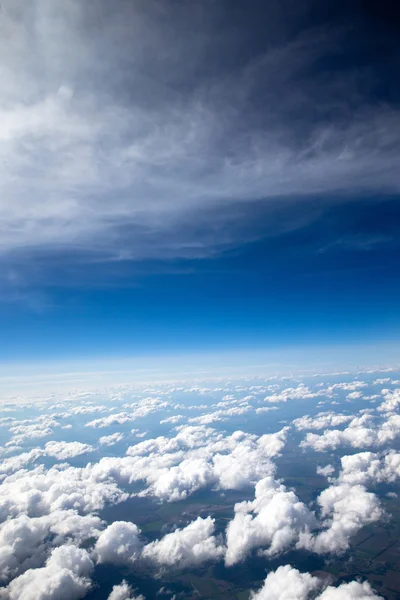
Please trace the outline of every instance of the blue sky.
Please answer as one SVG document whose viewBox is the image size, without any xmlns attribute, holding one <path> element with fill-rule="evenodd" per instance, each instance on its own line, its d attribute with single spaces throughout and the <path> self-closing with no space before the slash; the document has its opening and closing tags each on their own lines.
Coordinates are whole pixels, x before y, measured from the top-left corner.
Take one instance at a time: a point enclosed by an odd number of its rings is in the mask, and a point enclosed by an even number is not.
<svg viewBox="0 0 400 600">
<path fill-rule="evenodd" d="M 61 4 L 5 2 L 1 10 L 8 52 L 1 55 L 3 80 L 0 96 L 0 117 L 4 125 L 0 138 L 0 327 L 2 334 L 0 359 L 4 364 L 172 355 L 268 352 L 275 349 L 395 345 L 399 337 L 399 154 L 400 148 L 398 10 L 394 3 L 304 2 L 256 2 L 250 11 L 245 2 L 133 2 L 99 3 L 96 7 L 69 0 Z"/>
</svg>

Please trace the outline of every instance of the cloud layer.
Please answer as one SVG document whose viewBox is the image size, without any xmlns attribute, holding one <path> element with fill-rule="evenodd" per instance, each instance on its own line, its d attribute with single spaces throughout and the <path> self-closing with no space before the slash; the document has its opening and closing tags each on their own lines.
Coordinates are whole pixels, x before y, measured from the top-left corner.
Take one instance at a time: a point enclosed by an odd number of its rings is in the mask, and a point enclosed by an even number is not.
<svg viewBox="0 0 400 600">
<path fill-rule="evenodd" d="M 305 384 L 296 378 L 277 378 L 254 381 L 241 378 L 189 387 L 176 382 L 142 387 L 129 386 L 85 393 L 74 391 L 66 401 L 64 393 L 45 402 L 34 398 L 7 403 L 0 427 L 4 442 L 0 449 L 0 577 L 2 585 L 0 598 L 32 600 L 32 592 L 47 600 L 83 598 L 96 580 L 96 570 L 111 565 L 121 576 L 112 589 L 104 591 L 112 598 L 140 598 L 126 573 L 136 571 L 161 580 L 178 571 L 207 568 L 208 564 L 224 562 L 228 570 L 257 556 L 268 566 L 270 560 L 289 552 L 318 554 L 321 561 L 347 553 L 356 534 L 364 527 L 390 518 L 378 493 L 378 484 L 385 483 L 392 498 L 400 475 L 400 453 L 390 447 L 398 432 L 398 381 L 387 378 L 367 383 L 356 380 L 342 382 L 340 374 Z M 293 584 L 293 597 L 373 598 L 374 593 L 366 583 L 354 582 L 335 587 L 288 566 L 269 574 L 263 586 L 252 594 L 256 598 L 283 596 Z M 298 454 L 298 458 L 317 472 L 312 502 L 279 476 L 287 461 L 286 452 Z M 129 507 L 128 500 L 164 516 L 155 522 L 156 535 L 147 531 L 147 514 L 119 519 L 119 512 Z M 336 456 L 316 454 L 309 450 L 331 450 L 331 439 L 335 439 Z M 367 450 L 347 455 L 349 445 L 358 448 L 360 441 Z M 260 413 L 258 408 L 270 408 L 271 397 L 280 407 Z M 292 420 L 281 419 L 288 402 Z M 145 432 L 131 426 L 136 419 L 145 425 Z M 236 429 L 238 418 L 243 426 L 260 434 Z M 328 404 L 330 409 L 320 413 L 321 403 Z M 170 510 L 159 505 L 176 502 Z M 290 582 L 282 590 L 280 581 Z M 152 438 L 153 429 L 162 434 Z"/>
</svg>

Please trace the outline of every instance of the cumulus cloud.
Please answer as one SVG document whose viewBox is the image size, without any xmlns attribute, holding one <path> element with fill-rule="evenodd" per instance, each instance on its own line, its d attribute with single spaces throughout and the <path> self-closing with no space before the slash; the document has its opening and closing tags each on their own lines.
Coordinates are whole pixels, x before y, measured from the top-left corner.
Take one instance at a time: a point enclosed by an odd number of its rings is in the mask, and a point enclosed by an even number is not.
<svg viewBox="0 0 400 600">
<path fill-rule="evenodd" d="M 103 528 L 103 523 L 97 516 L 89 515 L 81 516 L 72 510 L 67 511 L 56 511 L 50 514 L 39 517 L 30 517 L 23 515 L 6 521 L 0 525 L 0 579 L 6 581 L 29 568 L 40 566 L 44 561 L 45 555 L 50 547 L 60 545 L 69 540 L 79 544 L 88 539 L 97 537 Z"/>
<path fill-rule="evenodd" d="M 226 534 L 227 548 L 225 560 L 227 565 L 230 566 L 245 559 L 253 548 L 263 548 L 265 554 L 270 556 L 288 549 L 298 541 L 301 534 L 307 532 L 316 525 L 314 515 L 309 510 L 297 497 L 294 492 L 287 490 L 285 486 L 276 481 L 271 477 L 267 477 L 258 482 L 255 488 L 255 501 L 237 503 L 234 507 L 235 515 L 228 525 Z"/>
<path fill-rule="evenodd" d="M 327 586 L 322 580 L 307 573 L 301 573 L 290 565 L 284 565 L 269 573 L 262 587 L 259 591 L 251 593 L 250 600 L 306 600 L 309 598 L 316 600 L 363 600 L 380 598 L 373 590 L 368 582 L 361 582 L 355 581 L 348 583 L 343 583 L 337 587 Z M 316 593 L 322 589 L 322 593 Z"/>
<path fill-rule="evenodd" d="M 345 551 L 349 546 L 350 539 L 364 526 L 382 519 L 383 513 L 379 500 L 375 494 L 367 492 L 362 485 L 335 484 L 322 491 L 317 500 L 321 513 L 322 520 L 321 525 L 323 530 L 314 535 L 308 532 L 302 532 L 297 546 L 306 548 L 320 554 L 327 553 L 339 553 Z"/>
<path fill-rule="evenodd" d="M 214 531 L 215 527 L 214 520 L 210 517 L 203 519 L 200 517 L 182 529 L 177 529 L 173 532 L 166 535 L 160 540 L 152 542 L 144 547 L 142 554 L 143 558 L 147 559 L 162 567 L 174 567 L 183 568 L 194 567 L 211 560 L 216 560 L 223 556 L 225 550 L 221 543 L 214 535 Z"/>
<path fill-rule="evenodd" d="M 129 564 L 141 559 L 149 561 L 159 567 L 172 567 L 185 568 L 198 565 L 209 560 L 215 560 L 223 556 L 225 550 L 221 542 L 214 535 L 215 523 L 211 517 L 204 518 L 198 517 L 197 519 L 182 529 L 177 529 L 161 538 L 144 546 L 140 538 L 140 531 L 134 523 L 121 521 L 114 522 L 101 532 L 95 545 L 94 553 L 99 563 L 109 563 L 118 565 Z"/>
<path fill-rule="evenodd" d="M 362 396 L 362 392 L 358 391 L 353 391 L 355 392 L 352 392 L 347 395 L 347 399 L 352 400 L 360 399 Z"/>
<path fill-rule="evenodd" d="M 59 510 L 75 509 L 80 513 L 86 513 L 103 508 L 105 504 L 120 502 L 128 497 L 113 480 L 96 479 L 90 466 L 83 468 L 68 467 L 66 464 L 48 469 L 41 465 L 29 471 L 21 470 L 5 478 L 0 488 L 0 522 L 9 518 L 13 518 L 21 514 L 27 514 L 31 516 L 38 516 Z"/>
<path fill-rule="evenodd" d="M 50 456 L 54 457 L 58 460 L 67 460 L 83 454 L 89 453 L 94 451 L 94 448 L 90 445 L 85 443 L 77 442 L 54 441 L 46 442 L 45 448 L 46 454 Z"/>
<path fill-rule="evenodd" d="M 276 434 L 265 435 L 256 440 L 241 432 L 236 432 L 227 438 L 216 441 L 210 439 L 209 443 L 192 450 L 178 465 L 160 470 L 157 476 L 155 472 L 149 473 L 148 480 L 153 480 L 149 489 L 151 493 L 162 499 L 176 500 L 181 499 L 203 487 L 214 485 L 221 489 L 240 489 L 253 483 L 262 477 L 273 472 L 275 468 L 269 458 L 277 455 L 284 446 L 287 432 L 283 431 Z M 153 454 L 153 470 L 157 463 Z M 165 461 L 165 454 L 160 460 Z"/>
<path fill-rule="evenodd" d="M 107 416 L 108 417 L 102 417 L 91 421 L 85 424 L 86 427 L 99 428 L 106 428 L 112 425 L 119 424 L 123 424 L 134 420 L 134 416 L 125 412 L 120 412 L 120 413 Z"/>
<path fill-rule="evenodd" d="M 178 414 L 179 415 L 174 415 L 160 421 L 160 424 L 176 424 L 180 422 L 185 419 L 184 415 Z"/>
<path fill-rule="evenodd" d="M 261 478 L 272 474 L 276 468 L 270 459 L 282 452 L 286 441 L 287 429 L 259 437 L 238 431 L 227 437 L 213 429 L 202 426 L 185 426 L 179 428 L 177 435 L 172 438 L 160 437 L 144 441 L 128 448 L 126 457 L 105 457 L 91 468 L 92 476 L 103 481 L 108 478 L 112 478 L 119 482 L 145 481 L 146 486 L 140 495 L 152 495 L 167 501 L 178 501 L 204 487 L 214 487 L 218 489 L 239 489 L 254 484 Z"/>
<path fill-rule="evenodd" d="M 109 446 L 111 446 L 117 443 L 118 443 L 124 439 L 124 435 L 121 433 L 116 432 L 116 433 L 109 435 L 105 436 L 101 436 L 98 441 L 100 445 Z"/>
<path fill-rule="evenodd" d="M 382 597 L 377 595 L 372 588 L 368 581 L 361 582 L 353 581 L 351 582 L 342 584 L 336 588 L 332 586 L 328 586 L 318 598 L 318 600 L 353 600 L 360 599 L 358 600 L 378 599 L 382 600 Z"/>
<path fill-rule="evenodd" d="M 365 388 L 369 385 L 362 381 L 355 380 L 351 382 L 337 383 L 333 384 L 320 391 L 325 394 L 330 395 L 334 395 L 337 390 L 342 391 L 350 392 L 358 391 L 361 389 Z"/>
<path fill-rule="evenodd" d="M 335 470 L 333 466 L 331 465 L 327 465 L 323 467 L 319 466 L 317 466 L 316 473 L 320 475 L 326 477 L 327 477 L 331 476 L 334 472 Z"/>
<path fill-rule="evenodd" d="M 330 450 L 334 450 L 342 446 L 350 446 L 356 448 L 360 448 L 373 446 L 376 441 L 375 432 L 368 428 L 363 428 L 361 427 L 356 429 L 334 430 L 327 430 L 321 435 L 310 433 L 308 433 L 300 445 L 304 448 L 311 448 L 316 451 L 323 452 Z"/>
<path fill-rule="evenodd" d="M 392 441 L 400 435 L 400 415 L 392 414 L 384 421 L 374 426 L 370 426 L 374 416 L 368 414 L 364 414 L 360 417 L 353 418 L 348 427 L 343 430 L 326 430 L 320 435 L 311 433 L 307 433 L 305 439 L 300 443 L 303 448 L 310 447 L 317 451 L 323 452 L 336 449 L 343 446 L 349 446 L 355 448 L 365 448 L 384 445 Z"/>
<path fill-rule="evenodd" d="M 13 435 L 8 444 L 17 445 L 24 444 L 29 441 L 47 437 L 53 434 L 53 430 L 50 426 L 46 426 L 38 423 L 39 424 L 25 425 L 19 425 L 11 427 L 10 431 Z"/>
<path fill-rule="evenodd" d="M 107 412 L 111 409 L 103 405 L 94 405 L 91 404 L 87 405 L 78 406 L 71 408 L 69 412 L 63 414 L 68 417 L 70 414 L 77 415 L 86 415 L 96 413 Z"/>
<path fill-rule="evenodd" d="M 319 396 L 321 392 L 314 392 L 308 387 L 301 383 L 297 388 L 287 388 L 276 394 L 273 394 L 265 397 L 264 401 L 271 403 L 287 402 L 289 400 L 295 400 L 310 399 Z"/>
<path fill-rule="evenodd" d="M 294 546 L 310 550 L 319 554 L 330 553 L 341 553 L 349 547 L 350 540 L 363 526 L 376 522 L 384 516 L 378 497 L 374 494 L 369 492 L 361 485 L 339 481 L 322 491 L 316 500 L 320 510 L 318 517 L 298 499 L 294 492 L 289 490 L 270 476 L 258 482 L 255 489 L 255 497 L 254 501 L 235 504 L 235 515 L 233 520 L 229 522 L 226 533 L 227 547 L 225 562 L 229 566 L 245 559 L 252 549 L 259 548 L 259 552 L 269 556 L 286 551 Z"/>
<path fill-rule="evenodd" d="M 154 479 L 148 492 L 162 499 L 170 501 L 182 500 L 196 491 L 204 487 L 211 486 L 216 480 L 212 466 L 206 459 L 200 458 L 189 458 L 181 461 L 178 465 L 163 469 L 159 473 L 157 477 L 149 475 Z"/>
<path fill-rule="evenodd" d="M 384 482 L 390 483 L 396 481 L 400 476 L 400 453 L 393 450 L 384 453 L 378 454 L 370 452 L 364 452 L 341 457 L 341 470 L 339 474 L 339 480 L 346 483 L 367 485 L 368 484 L 376 484 Z"/>
<path fill-rule="evenodd" d="M 266 413 L 271 411 L 278 410 L 278 407 L 272 406 L 274 407 L 264 407 L 256 408 L 255 412 L 258 414 Z"/>
<path fill-rule="evenodd" d="M 238 416 L 248 413 L 253 408 L 247 404 L 246 406 L 236 406 L 229 408 L 219 410 L 209 413 L 188 419 L 188 422 L 194 424 L 207 425 L 215 422 L 228 420 L 233 417 Z"/>
<path fill-rule="evenodd" d="M 332 412 L 320 412 L 315 417 L 305 416 L 298 418 L 293 421 L 293 425 L 300 431 L 305 430 L 321 429 L 325 429 L 329 427 L 335 427 L 341 425 L 350 421 L 353 419 L 353 416 L 349 415 L 340 414 Z"/>
<path fill-rule="evenodd" d="M 98 561 L 102 563 L 123 564 L 129 563 L 135 561 L 139 557 L 142 547 L 142 543 L 139 538 L 140 531 L 134 523 L 123 521 L 115 521 L 104 530 L 100 535 L 96 543 L 94 550 Z"/>
<path fill-rule="evenodd" d="M 231 453 L 227 454 L 218 454 L 213 457 L 214 471 L 217 476 L 219 481 L 218 486 L 223 489 L 239 489 L 268 475 L 271 475 L 276 468 L 267 460 L 278 455 L 285 446 L 287 430 L 285 429 L 275 434 L 267 434 L 261 437 L 254 443 L 248 443 L 245 438 L 243 444 L 238 436 L 238 443 Z"/>
<path fill-rule="evenodd" d="M 139 418 L 144 417 L 161 409 L 168 407 L 168 402 L 163 401 L 159 398 L 150 398 L 148 397 L 134 403 L 126 404 L 121 405 L 126 409 L 130 409 L 130 412 L 124 411 L 95 419 L 85 424 L 86 427 L 89 427 L 101 429 L 109 427 L 113 425 L 119 425 L 134 421 Z"/>
<path fill-rule="evenodd" d="M 381 391 L 384 396 L 384 402 L 381 403 L 377 410 L 381 412 L 393 412 L 399 407 L 400 403 L 400 389 L 392 390 L 385 389 Z"/>
<path fill-rule="evenodd" d="M 290 565 L 281 566 L 275 571 L 270 572 L 264 582 L 263 586 L 259 591 L 251 593 L 250 600 L 302 600 L 307 598 L 321 586 L 320 582 L 318 578 L 312 576 L 308 573 L 301 573 Z"/>
<path fill-rule="evenodd" d="M 25 452 L 18 455 L 2 459 L 0 463 L 0 476 L 4 476 L 24 468 L 31 463 L 35 463 L 39 459 L 44 456 L 45 452 L 39 448 L 35 448 L 27 452 Z"/>
<path fill-rule="evenodd" d="M 317 472 L 327 477 L 330 486 L 318 496 L 315 511 L 300 501 L 295 492 L 276 479 L 277 468 L 272 460 L 283 452 L 290 429 L 286 427 L 274 433 L 259 436 L 241 431 L 227 432 L 195 422 L 191 424 L 179 425 L 170 434 L 139 441 L 128 448 L 125 456 L 107 456 L 80 469 L 61 463 L 51 468 L 36 464 L 48 455 L 63 461 L 94 449 L 84 442 L 51 441 L 25 452 L 15 446 L 4 447 L 0 464 L 0 576 L 7 587 L 1 593 L 11 600 L 29 593 L 28 579 L 34 581 L 40 577 L 43 582 L 42 598 L 47 600 L 45 588 L 49 579 L 54 578 L 56 591 L 61 576 L 51 574 L 47 566 L 56 549 L 93 545 L 91 560 L 106 564 L 125 565 L 146 561 L 147 565 L 158 570 L 194 567 L 210 560 L 225 558 L 227 567 L 242 561 L 256 551 L 261 555 L 272 556 L 297 548 L 321 554 L 342 552 L 348 548 L 351 537 L 364 526 L 382 518 L 384 514 L 376 495 L 367 491 L 364 486 L 396 480 L 400 475 L 400 460 L 397 451 L 363 452 L 341 458 L 341 469 L 335 479 L 333 465 L 317 467 Z M 227 527 L 225 540 L 215 534 L 215 523 L 213 517 L 199 518 L 148 544 L 134 523 L 119 520 L 107 525 L 95 514 L 107 505 L 127 500 L 126 485 L 140 483 L 135 494 L 169 502 L 182 500 L 204 487 L 215 491 L 244 489 L 255 486 L 254 501 L 236 503 L 233 517 Z M 330 449 L 338 435 L 339 444 L 349 443 L 357 447 L 365 431 L 374 443 L 381 445 L 393 439 L 400 430 L 399 416 L 385 407 L 385 411 L 368 409 L 360 412 L 357 416 L 331 412 L 297 418 L 292 424 L 300 431 L 310 429 L 323 430 L 322 435 L 305 438 L 305 442 L 316 439 L 320 448 Z M 142 400 L 131 392 L 117 396 L 121 404 L 129 394 L 129 404 L 122 413 L 117 402 L 103 419 L 129 417 L 154 411 L 168 400 L 168 411 L 174 404 L 169 387 L 162 390 L 154 386 L 141 394 L 152 394 Z M 225 393 L 225 399 L 208 407 L 216 410 L 199 416 L 219 415 L 226 408 L 245 410 L 255 397 L 261 403 L 268 386 L 253 386 L 252 395 L 243 397 L 250 388 L 244 383 L 221 387 L 217 394 Z M 66 567 L 64 577 L 72 599 L 90 587 L 89 573 Z M 26 427 L 53 427 L 63 413 L 48 415 L 40 421 L 33 419 L 4 424 L 15 428 L 15 436 L 32 431 Z M 135 594 L 125 581 L 112 592 L 116 598 L 134 598 Z M 99 437 L 99 445 L 106 446 L 122 441 L 122 434 L 117 432 Z M 306 574 L 288 574 L 287 578 L 308 586 Z M 340 588 L 345 599 L 345 590 L 340 586 L 329 591 L 328 599 Z M 101 429 L 104 422 L 101 417 L 93 427 Z M 48 404 L 44 403 L 39 411 L 48 412 Z M 286 390 L 304 391 L 301 385 Z M 330 431 L 325 428 L 346 426 Z M 77 415 L 93 414 L 91 410 Z"/>
<path fill-rule="evenodd" d="M 84 597 L 91 586 L 89 576 L 93 568 L 93 564 L 87 551 L 72 545 L 65 545 L 53 550 L 44 567 L 35 569 L 30 569 L 12 581 L 1 596 L 5 600 L 77 600 Z"/>
<path fill-rule="evenodd" d="M 107 600 L 145 600 L 144 596 L 142 595 L 137 596 L 133 594 L 132 588 L 124 579 L 121 584 L 113 586 L 113 588 Z"/>
</svg>

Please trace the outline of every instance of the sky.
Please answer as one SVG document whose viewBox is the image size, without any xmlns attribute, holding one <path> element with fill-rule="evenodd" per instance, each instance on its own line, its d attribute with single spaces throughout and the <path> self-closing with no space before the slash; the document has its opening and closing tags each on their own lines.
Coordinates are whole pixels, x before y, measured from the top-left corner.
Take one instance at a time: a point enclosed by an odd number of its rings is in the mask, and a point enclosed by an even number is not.
<svg viewBox="0 0 400 600">
<path fill-rule="evenodd" d="M 122 357 L 199 356 L 266 354 L 302 348 L 327 349 L 358 348 L 359 357 L 377 362 L 391 356 L 400 334 L 399 294 L 400 90 L 398 71 L 400 64 L 400 9 L 395 2 L 293 0 L 249 2 L 241 0 L 126 0 L 87 2 L 72 0 L 4 0 L 0 10 L 0 356 L 1 365 L 118 359 Z"/>
</svg>

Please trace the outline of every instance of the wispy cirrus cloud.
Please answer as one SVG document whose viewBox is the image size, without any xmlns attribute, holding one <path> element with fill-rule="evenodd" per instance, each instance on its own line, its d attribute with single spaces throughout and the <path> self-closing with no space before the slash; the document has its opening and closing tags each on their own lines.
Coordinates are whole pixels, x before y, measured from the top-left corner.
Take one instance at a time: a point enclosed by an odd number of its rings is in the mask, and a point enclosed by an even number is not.
<svg viewBox="0 0 400 600">
<path fill-rule="evenodd" d="M 264 35 L 271 43 L 252 55 L 245 52 L 246 40 L 238 41 L 245 60 L 233 60 L 232 33 L 229 22 L 221 28 L 221 14 L 211 3 L 169 4 L 152 2 L 116 3 L 111 12 L 104 2 L 94 8 L 73 0 L 59 4 L 36 0 L 27 9 L 25 3 L 7 1 L 2 5 L 0 63 L 2 86 L 0 94 L 0 239 L 0 253 L 7 256 L 43 256 L 59 251 L 74 260 L 109 260 L 204 256 L 250 238 L 296 227 L 314 217 L 315 212 L 293 210 L 292 200 L 316 198 L 377 192 L 398 193 L 400 180 L 395 158 L 399 151 L 399 112 L 389 104 L 377 104 L 368 92 L 373 76 L 356 67 L 331 70 L 329 78 L 319 70 L 320 63 L 340 55 L 339 45 L 348 43 L 352 32 L 309 26 L 299 33 L 290 22 L 299 14 L 272 14 Z M 246 227 L 246 223 L 261 207 L 264 212 L 263 228 Z"/>
</svg>

